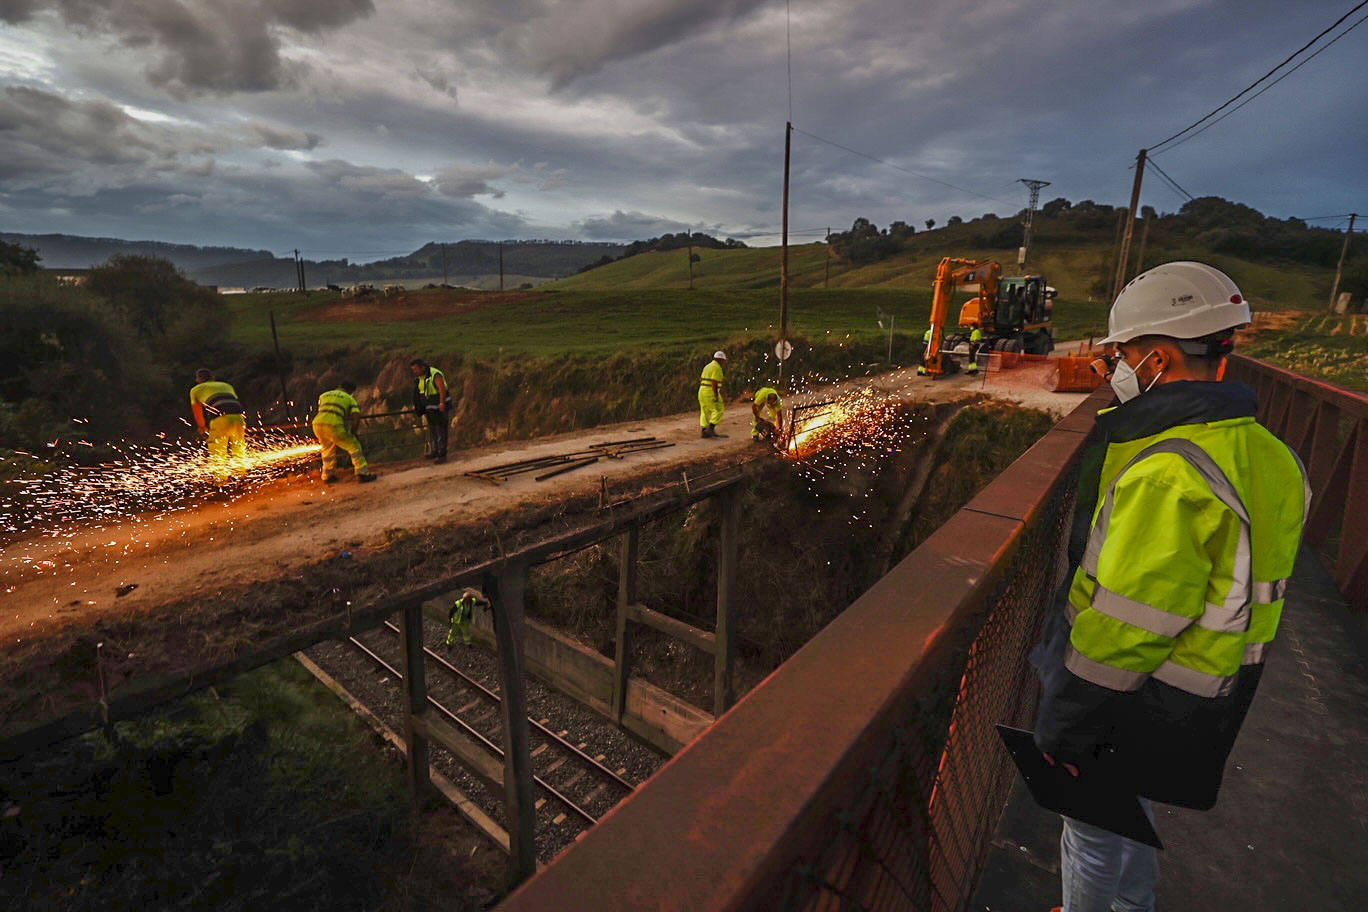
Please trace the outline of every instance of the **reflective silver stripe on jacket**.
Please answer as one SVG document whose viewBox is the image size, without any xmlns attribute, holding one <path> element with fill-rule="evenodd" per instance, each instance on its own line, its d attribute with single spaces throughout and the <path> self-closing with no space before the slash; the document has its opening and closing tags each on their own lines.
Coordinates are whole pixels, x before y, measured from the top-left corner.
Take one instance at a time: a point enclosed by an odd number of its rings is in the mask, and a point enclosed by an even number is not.
<svg viewBox="0 0 1368 912">
<path fill-rule="evenodd" d="M 1174 687 L 1202 697 L 1214 698 L 1228 695 L 1233 689 L 1236 677 L 1215 676 L 1193 669 L 1170 660 L 1166 660 L 1150 675 L 1155 679 Z"/>
<path fill-rule="evenodd" d="M 1204 628 L 1222 632 L 1240 632 L 1248 629 L 1252 591 L 1252 561 L 1249 514 L 1238 492 L 1227 476 L 1205 450 L 1188 440 L 1170 438 L 1151 445 L 1138 454 L 1118 472 L 1109 487 L 1100 512 L 1091 532 L 1082 565 L 1085 572 L 1096 581 L 1099 556 L 1105 543 L 1115 502 L 1115 491 L 1122 477 L 1134 466 L 1151 456 L 1166 453 L 1176 455 L 1188 462 L 1205 480 L 1215 496 L 1240 519 L 1240 528 L 1231 588 L 1223 604 L 1219 607 L 1208 604 L 1205 613 L 1193 622 Z M 1182 617 L 1184 628 L 1191 621 Z M 1155 608 L 1156 613 L 1171 614 Z M 1151 629 L 1142 624 L 1136 624 L 1144 629 Z"/>
<path fill-rule="evenodd" d="M 1242 664 L 1244 665 L 1261 664 L 1266 660 L 1267 654 L 1272 644 L 1265 641 L 1265 643 L 1248 643 L 1246 646 L 1245 655 Z"/>
<path fill-rule="evenodd" d="M 1068 670 L 1080 678 L 1113 690 L 1126 692 L 1135 691 L 1141 687 L 1149 676 L 1142 672 L 1132 672 L 1094 660 L 1080 652 L 1069 643 L 1064 664 Z"/>
<path fill-rule="evenodd" d="M 1286 589 L 1289 580 L 1285 578 L 1271 582 L 1255 582 L 1253 586 L 1253 600 L 1261 604 L 1272 604 L 1285 598 Z"/>
<path fill-rule="evenodd" d="M 1098 584 L 1091 605 L 1093 609 L 1107 616 L 1163 637 L 1175 638 L 1192 623 L 1192 619 L 1156 608 L 1114 592 Z"/>
</svg>

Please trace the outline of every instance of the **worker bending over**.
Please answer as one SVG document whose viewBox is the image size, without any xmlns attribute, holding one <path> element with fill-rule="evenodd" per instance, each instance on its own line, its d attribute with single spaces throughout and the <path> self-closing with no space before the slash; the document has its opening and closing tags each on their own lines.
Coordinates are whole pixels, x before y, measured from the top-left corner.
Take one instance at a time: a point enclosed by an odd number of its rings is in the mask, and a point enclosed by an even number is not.
<svg viewBox="0 0 1368 912">
<path fill-rule="evenodd" d="M 1222 382 L 1223 366 L 1237 327 L 1250 323 L 1250 308 L 1234 282 L 1221 271 L 1196 262 L 1172 262 L 1131 279 L 1110 309 L 1108 342 L 1117 344 L 1117 356 L 1109 380 L 1120 404 L 1097 413 L 1100 443 L 1083 457 L 1069 557 L 1075 569 L 1048 622 L 1046 635 L 1031 657 L 1043 684 L 1034 740 L 1048 762 L 1062 764 L 1073 776 L 1123 781 L 1153 820 L 1151 801 L 1206 811 L 1215 805 L 1226 761 L 1250 706 L 1279 624 L 1311 493 L 1294 451 L 1256 422 L 1256 391 L 1238 382 Z M 1154 911 L 1157 850 L 1066 816 L 1061 841 L 1064 912 Z"/>
<path fill-rule="evenodd" d="M 714 353 L 713 359 L 702 371 L 698 396 L 700 405 L 701 438 L 719 437 L 715 428 L 723 419 L 725 408 L 722 392 L 724 377 L 723 366 L 728 357 L 724 351 L 719 350 Z"/>
<path fill-rule="evenodd" d="M 751 406 L 753 414 L 752 437 L 753 441 L 767 441 L 779 447 L 783 442 L 783 420 L 782 403 L 777 390 L 771 387 L 765 387 L 755 393 Z"/>
<path fill-rule="evenodd" d="M 456 644 L 458 637 L 464 645 L 470 645 L 472 641 L 471 627 L 474 611 L 477 606 L 488 608 L 490 603 L 479 591 L 472 588 L 466 588 L 454 602 L 449 612 L 449 627 L 444 644 L 449 648 Z"/>
<path fill-rule="evenodd" d="M 214 379 L 211 370 L 201 368 L 196 373 L 196 385 L 190 389 L 190 400 L 195 420 L 200 432 L 207 435 L 209 455 L 216 468 L 225 468 L 233 458 L 239 461 L 238 466 L 246 468 L 242 461 L 245 456 L 245 425 L 244 410 L 232 385 Z"/>
<path fill-rule="evenodd" d="M 322 467 L 322 480 L 326 483 L 334 483 L 337 479 L 335 473 L 337 459 L 336 453 L 339 446 L 350 455 L 358 483 L 376 481 L 377 476 L 370 472 L 359 441 L 356 436 L 360 418 L 360 407 L 353 395 L 357 386 L 349 381 L 343 381 L 338 388 L 320 394 L 318 405 L 318 412 L 312 423 L 313 430 L 321 445 Z"/>
<path fill-rule="evenodd" d="M 410 364 L 411 371 L 415 379 L 414 404 L 416 414 L 427 422 L 430 431 L 431 449 L 425 456 L 440 464 L 446 462 L 449 432 L 450 396 L 443 372 L 416 357 Z"/>
</svg>

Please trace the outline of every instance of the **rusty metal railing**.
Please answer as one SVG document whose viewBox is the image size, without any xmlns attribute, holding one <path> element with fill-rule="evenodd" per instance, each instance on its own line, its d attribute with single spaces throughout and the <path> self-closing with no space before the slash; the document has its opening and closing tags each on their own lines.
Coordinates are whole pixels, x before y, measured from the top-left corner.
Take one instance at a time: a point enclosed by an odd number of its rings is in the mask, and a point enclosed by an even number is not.
<svg viewBox="0 0 1368 912">
<path fill-rule="evenodd" d="M 1025 724 L 1033 713 L 1036 687 L 1026 660 L 1052 590 L 1065 574 L 1064 556 L 1078 457 L 1110 392 L 1098 392 L 1070 415 L 835 620 L 578 842 L 506 901 L 502 909 L 858 909 L 961 910 L 966 908 L 1011 780 L 1008 759 L 995 740 L 994 722 Z"/>
<path fill-rule="evenodd" d="M 1259 394 L 1259 420 L 1299 454 L 1308 472 L 1313 493 L 1312 506 L 1305 533 L 1308 543 L 1317 548 L 1332 567 L 1336 583 L 1352 607 L 1359 612 L 1368 611 L 1368 481 L 1368 396 L 1316 380 L 1261 361 L 1236 355 L 1229 359 L 1226 376 L 1252 385 Z"/>
</svg>

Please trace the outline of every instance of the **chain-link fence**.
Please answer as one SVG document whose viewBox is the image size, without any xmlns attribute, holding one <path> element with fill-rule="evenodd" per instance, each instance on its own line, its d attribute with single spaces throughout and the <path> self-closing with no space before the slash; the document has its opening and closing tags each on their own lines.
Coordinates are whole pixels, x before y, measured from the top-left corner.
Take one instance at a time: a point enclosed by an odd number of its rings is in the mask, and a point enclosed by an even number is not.
<svg viewBox="0 0 1368 912">
<path fill-rule="evenodd" d="M 1045 610 L 1062 575 L 1061 561 L 1074 494 L 1073 472 L 1026 531 L 995 592 L 957 629 L 948 633 L 953 639 L 920 697 L 879 738 L 884 744 L 848 803 L 836 811 L 826 831 L 831 835 L 816 864 L 801 864 L 791 872 L 784 908 L 810 910 L 862 909 L 961 910 L 967 905 L 1012 781 L 1012 766 L 995 730 L 996 722 L 1029 728 L 1038 689 L 1026 656 L 1038 638 Z"/>
</svg>

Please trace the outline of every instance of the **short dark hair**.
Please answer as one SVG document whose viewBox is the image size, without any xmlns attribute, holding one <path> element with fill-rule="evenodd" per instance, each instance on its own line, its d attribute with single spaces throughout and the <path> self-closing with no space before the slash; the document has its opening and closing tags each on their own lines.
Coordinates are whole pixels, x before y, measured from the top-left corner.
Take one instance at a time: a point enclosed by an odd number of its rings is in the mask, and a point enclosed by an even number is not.
<svg viewBox="0 0 1368 912">
<path fill-rule="evenodd" d="M 344 380 L 338 385 L 342 390 L 350 394 L 356 392 L 357 386 L 352 380 Z"/>
<path fill-rule="evenodd" d="M 416 366 L 422 368 L 427 368 L 428 364 L 420 358 L 414 358 L 410 363 L 410 367 Z"/>
<path fill-rule="evenodd" d="M 194 375 L 197 382 L 206 382 L 213 379 L 213 374 L 208 368 L 199 368 Z"/>
</svg>

